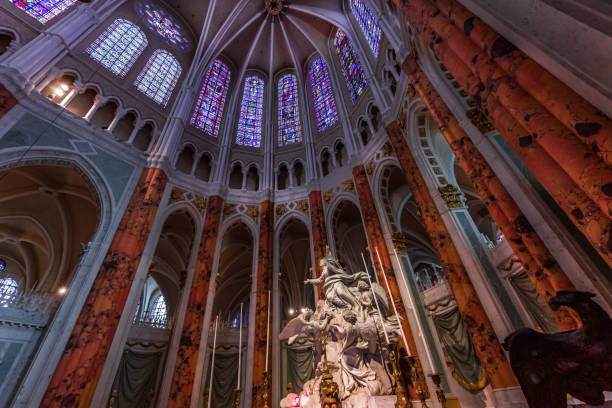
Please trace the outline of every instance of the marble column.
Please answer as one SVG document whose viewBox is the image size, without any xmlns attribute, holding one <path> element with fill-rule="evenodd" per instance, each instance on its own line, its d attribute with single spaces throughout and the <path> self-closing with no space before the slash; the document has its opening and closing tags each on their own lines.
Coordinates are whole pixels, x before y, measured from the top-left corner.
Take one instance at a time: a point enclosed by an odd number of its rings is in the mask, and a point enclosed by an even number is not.
<svg viewBox="0 0 612 408">
<path fill-rule="evenodd" d="M 157 213 L 168 178 L 162 170 L 154 168 L 145 168 L 132 196 L 91 289 L 47 389 L 41 406 L 48 408 L 57 407 L 89 407 L 102 371 L 148 237 Z"/>
<path fill-rule="evenodd" d="M 607 163 L 612 164 L 612 121 L 595 107 L 503 37 L 496 32 L 479 18 L 474 15 L 456 0 L 437 0 L 436 5 L 440 10 L 456 27 L 460 29 L 507 73 L 525 90 L 561 122 L 568 129 L 585 143 L 592 146 L 594 151 L 602 157 Z"/>
<path fill-rule="evenodd" d="M 313 191 L 309 193 L 310 213 L 312 232 L 312 244 L 314 252 L 315 264 L 312 271 L 316 271 L 317 277 L 321 275 L 322 271 L 322 268 L 319 264 L 320 259 L 326 256 L 326 249 L 328 245 L 324 213 L 323 208 L 322 195 L 320 191 Z M 322 300 L 322 286 L 320 285 L 315 288 L 317 288 L 318 298 Z"/>
<path fill-rule="evenodd" d="M 260 206 L 260 224 L 257 271 L 257 278 L 255 328 L 253 370 L 252 407 L 263 407 L 266 403 L 271 407 L 271 356 L 268 356 L 271 351 L 272 339 L 268 342 L 267 335 L 268 309 L 272 314 L 272 307 L 268 308 L 269 294 L 273 288 L 273 250 L 274 228 L 274 203 L 266 199 Z M 268 370 L 269 380 L 266 387 L 265 375 L 266 359 L 267 355 L 269 361 Z M 271 315 L 269 319 L 271 325 L 272 319 Z M 266 351 L 266 344 L 270 346 Z"/>
<path fill-rule="evenodd" d="M 496 223 L 502 230 L 514 252 L 519 258 L 538 292 L 546 303 L 560 290 L 574 290 L 574 286 L 521 211 L 517 205 L 456 119 L 414 59 L 409 58 L 403 65 L 404 71 L 410 79 L 411 83 L 429 110 L 460 164 L 472 182 Z M 566 307 L 553 312 L 561 328 L 565 330 L 576 329 L 580 323 Z"/>
<path fill-rule="evenodd" d="M 0 119 L 13 108 L 18 102 L 16 98 L 12 95 L 13 94 L 0 83 Z"/>
<path fill-rule="evenodd" d="M 438 44 L 447 57 L 446 61 L 455 67 L 453 75 L 458 82 L 468 84 L 464 90 L 477 99 L 484 97 L 487 102 L 484 113 L 504 139 L 519 157 L 575 225 L 584 235 L 605 262 L 612 267 L 612 222 L 595 202 L 589 198 L 560 166 L 547 153 L 542 147 L 535 143 L 531 143 L 532 137 L 508 112 L 474 75 L 452 52 L 447 52 L 447 46 Z"/>
<path fill-rule="evenodd" d="M 472 95 L 478 105 L 486 110 L 488 99 L 482 92 L 485 88 L 529 134 L 522 144 L 538 144 L 556 161 L 578 186 L 597 204 L 608 217 L 612 217 L 612 167 L 598 156 L 591 147 L 586 145 L 531 96 L 509 75 L 505 72 L 483 51 L 466 36 L 464 32 L 456 27 L 429 0 L 417 0 L 406 2 L 396 0 L 405 14 L 412 26 L 416 28 L 422 41 L 430 45 L 440 60 L 453 76 L 456 68 L 447 58 L 450 51 L 483 83 L 481 90 Z M 459 84 L 467 91 L 470 87 L 468 83 L 463 83 L 455 76 Z"/>
<path fill-rule="evenodd" d="M 170 394 L 167 407 L 186 407 L 190 406 L 203 329 L 205 311 L 218 235 L 219 226 L 223 209 L 223 199 L 219 196 L 212 196 L 209 200 L 196 262 L 194 275 L 190 291 L 187 309 L 183 323 L 183 328 L 178 350 Z"/>
<path fill-rule="evenodd" d="M 454 297 L 475 349 L 491 386 L 495 389 L 514 387 L 518 384 L 499 340 L 495 332 L 450 236 L 433 199 L 420 172 L 399 125 L 395 122 L 387 127 L 387 132 L 394 148 L 399 161 L 405 173 L 407 183 L 419 208 L 419 214 L 424 223 L 430 240 L 437 253 Z"/>
<path fill-rule="evenodd" d="M 421 377 L 422 381 L 421 386 L 423 390 L 427 391 L 427 387 L 420 362 L 419 357 L 416 353 L 417 349 L 413 334 L 405 311 L 395 273 L 383 233 L 381 224 L 378 213 L 375 206 L 374 199 L 370 186 L 366 171 L 363 165 L 359 165 L 352 170 L 356 189 L 359 199 L 361 211 L 370 249 L 378 278 L 381 284 L 386 291 L 385 279 L 378 265 L 376 250 L 377 249 L 380 256 L 386 277 L 388 281 L 391 292 L 391 301 L 394 302 L 398 312 L 410 351 L 408 354 L 414 355 L 418 363 L 418 368 L 421 372 Z M 419 399 L 414 387 L 409 383 L 409 390 L 412 400 Z M 403 348 L 404 345 L 400 338 L 400 344 Z"/>
</svg>

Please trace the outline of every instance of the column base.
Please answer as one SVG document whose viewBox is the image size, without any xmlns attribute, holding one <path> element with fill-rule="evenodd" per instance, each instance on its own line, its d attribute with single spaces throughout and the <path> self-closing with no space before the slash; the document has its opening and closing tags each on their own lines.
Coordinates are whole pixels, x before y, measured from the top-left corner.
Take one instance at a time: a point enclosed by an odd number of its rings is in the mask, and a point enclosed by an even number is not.
<svg viewBox="0 0 612 408">
<path fill-rule="evenodd" d="M 486 408 L 529 408 L 520 387 L 511 387 L 498 389 L 494 389 L 489 385 L 487 385 L 480 395 L 484 402 Z"/>
</svg>

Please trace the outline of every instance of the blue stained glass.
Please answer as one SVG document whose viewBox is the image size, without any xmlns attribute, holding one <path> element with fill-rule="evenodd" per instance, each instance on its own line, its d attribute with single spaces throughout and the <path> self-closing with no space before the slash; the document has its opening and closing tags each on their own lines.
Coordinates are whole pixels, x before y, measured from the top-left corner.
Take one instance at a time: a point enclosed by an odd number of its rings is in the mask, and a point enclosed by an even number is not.
<svg viewBox="0 0 612 408">
<path fill-rule="evenodd" d="M 9 0 L 15 5 L 23 10 L 32 17 L 36 19 L 42 24 L 44 24 L 63 12 L 74 4 L 78 0 Z"/>
<path fill-rule="evenodd" d="M 166 107 L 166 105 L 180 75 L 182 70 L 180 65 L 174 56 L 168 52 L 163 50 L 156 50 L 138 76 L 134 84 L 138 90 L 142 92 L 156 102 Z"/>
<path fill-rule="evenodd" d="M 163 295 L 159 295 L 153 303 L 151 310 L 150 318 L 154 323 L 158 323 L 162 324 L 166 322 L 167 318 L 167 308 L 165 300 Z"/>
<path fill-rule="evenodd" d="M 381 30 L 371 9 L 360 0 L 351 0 L 351 7 L 353 14 L 357 20 L 375 57 L 378 56 L 379 47 L 381 36 Z"/>
<path fill-rule="evenodd" d="M 279 132 L 279 145 L 282 146 L 302 141 L 301 129 L 297 89 L 297 78 L 293 75 L 285 75 L 279 80 L 278 89 L 278 112 L 279 116 L 278 120 Z"/>
<path fill-rule="evenodd" d="M 147 40 L 144 34 L 140 28 L 127 20 L 117 19 L 88 47 L 86 51 L 91 57 L 116 75 L 125 76 L 135 61 L 147 45 Z"/>
<path fill-rule="evenodd" d="M 256 76 L 250 76 L 246 78 L 245 83 L 237 134 L 236 143 L 239 145 L 254 147 L 260 147 L 262 130 L 263 106 L 263 101 L 264 81 Z"/>
<path fill-rule="evenodd" d="M 352 46 L 348 37 L 344 31 L 338 29 L 334 42 L 341 64 L 346 82 L 353 101 L 354 103 L 360 95 L 364 92 L 367 86 L 367 81 L 361 69 L 357 56 L 353 50 Z"/>
<path fill-rule="evenodd" d="M 206 74 L 198 99 L 196 107 L 191 119 L 191 124 L 198 128 L 215 137 L 217 136 L 219 131 L 225 99 L 227 94 L 231 74 L 227 66 L 219 60 L 215 60 L 211 65 Z"/>
<path fill-rule="evenodd" d="M 318 131 L 321 132 L 336 123 L 338 119 L 337 110 L 333 93 L 329 78 L 327 65 L 321 56 L 312 62 L 309 69 L 309 74 L 313 98 L 314 107 L 317 126 Z"/>
</svg>

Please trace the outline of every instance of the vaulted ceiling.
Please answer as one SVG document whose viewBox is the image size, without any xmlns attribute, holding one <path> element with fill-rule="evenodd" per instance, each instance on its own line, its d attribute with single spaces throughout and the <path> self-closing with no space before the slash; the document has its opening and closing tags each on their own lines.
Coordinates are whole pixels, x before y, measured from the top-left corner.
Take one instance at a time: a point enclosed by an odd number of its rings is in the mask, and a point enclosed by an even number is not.
<svg viewBox="0 0 612 408">
<path fill-rule="evenodd" d="M 302 67 L 310 56 L 316 52 L 327 55 L 329 37 L 337 27 L 348 29 L 348 22 L 343 7 L 342 0 L 296 0 L 288 1 L 278 0 L 268 1 L 268 8 L 265 0 L 167 0 L 166 4 L 185 19 L 196 36 L 204 36 L 204 60 L 208 61 L 221 54 L 230 59 L 239 68 L 257 68 L 266 73 L 275 72 L 285 68 Z M 282 6 L 279 14 L 274 13 L 273 5 Z"/>
</svg>

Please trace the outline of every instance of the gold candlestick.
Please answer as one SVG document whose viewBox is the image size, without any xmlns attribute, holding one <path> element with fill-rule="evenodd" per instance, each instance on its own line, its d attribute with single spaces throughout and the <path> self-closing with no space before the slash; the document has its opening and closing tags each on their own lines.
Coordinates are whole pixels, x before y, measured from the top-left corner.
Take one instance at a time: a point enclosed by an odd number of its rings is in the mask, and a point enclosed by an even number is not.
<svg viewBox="0 0 612 408">
<path fill-rule="evenodd" d="M 426 401 L 426 392 L 423 390 L 422 385 L 424 379 L 421 376 L 421 372 L 419 369 L 417 361 L 414 356 L 408 356 L 407 358 L 409 362 L 411 369 L 411 378 L 413 385 L 415 388 L 416 393 L 420 400 L 423 408 L 428 408 Z"/>
<path fill-rule="evenodd" d="M 236 389 L 236 393 L 234 403 L 234 408 L 238 408 L 240 407 L 241 393 L 241 389 Z"/>
<path fill-rule="evenodd" d="M 333 377 L 329 371 L 328 362 L 326 352 L 326 340 L 331 336 L 328 334 L 322 334 L 317 340 L 321 341 L 323 357 L 323 372 L 320 384 L 320 390 L 321 408 L 341 408 L 341 404 L 338 397 L 338 385 L 333 381 Z"/>
<path fill-rule="evenodd" d="M 263 375 L 263 382 L 261 392 L 259 395 L 260 406 L 263 408 L 270 408 L 270 404 L 269 399 L 270 396 L 271 374 L 269 371 L 265 371 Z"/>
<path fill-rule="evenodd" d="M 413 406 L 403 382 L 401 374 L 398 368 L 398 363 L 395 354 L 394 350 L 392 350 L 391 345 L 388 345 L 389 349 L 389 359 L 392 365 L 392 374 L 396 384 L 395 389 L 396 401 L 395 408 L 412 408 Z"/>
</svg>

